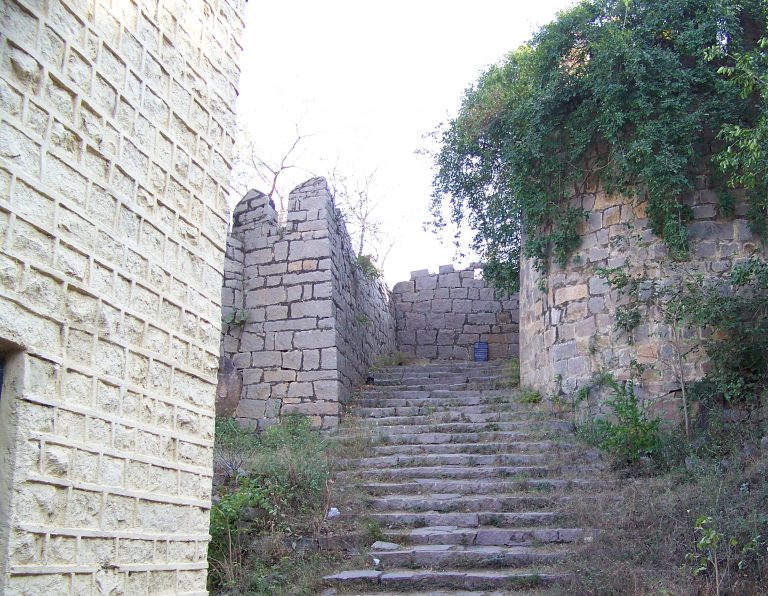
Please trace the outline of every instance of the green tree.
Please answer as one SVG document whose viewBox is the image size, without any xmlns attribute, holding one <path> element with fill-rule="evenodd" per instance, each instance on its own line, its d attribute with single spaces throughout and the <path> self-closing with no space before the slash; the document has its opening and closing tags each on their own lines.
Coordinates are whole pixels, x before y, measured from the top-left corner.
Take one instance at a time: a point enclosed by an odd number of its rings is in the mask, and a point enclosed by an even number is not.
<svg viewBox="0 0 768 596">
<path fill-rule="evenodd" d="M 717 71 L 735 56 L 755 52 L 757 45 L 750 32 L 764 32 L 768 6 L 763 0 L 585 0 L 540 30 L 531 41 L 488 70 L 466 93 L 459 114 L 440 132 L 441 148 L 437 155 L 432 210 L 438 226 L 444 202 L 450 204 L 450 217 L 458 224 L 466 218 L 475 231 L 474 246 L 488 263 L 485 274 L 497 287 L 512 290 L 517 288 L 519 255 L 529 256 L 542 271 L 551 259 L 563 265 L 579 241 L 577 225 L 585 213 L 570 200 L 597 183 L 609 192 L 642 193 L 647 197 L 649 222 L 654 232 L 664 239 L 673 257 L 684 258 L 687 250 L 686 222 L 690 215 L 682 200 L 701 173 L 711 169 L 711 147 L 719 133 L 726 139 L 730 131 L 755 129 L 765 108 L 759 97 Z M 721 56 L 712 56 L 712 46 L 721 48 Z"/>
</svg>

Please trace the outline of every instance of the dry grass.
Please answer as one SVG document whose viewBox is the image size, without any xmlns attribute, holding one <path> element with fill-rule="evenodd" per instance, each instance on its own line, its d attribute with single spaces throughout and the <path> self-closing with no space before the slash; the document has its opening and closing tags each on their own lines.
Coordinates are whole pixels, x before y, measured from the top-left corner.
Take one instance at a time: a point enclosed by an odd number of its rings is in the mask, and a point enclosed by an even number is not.
<svg viewBox="0 0 768 596">
<path fill-rule="evenodd" d="M 590 529 L 585 543 L 567 563 L 572 579 L 568 584 L 552 591 L 557 594 L 644 596 L 656 595 L 693 596 L 723 595 L 754 596 L 768 594 L 768 453 L 739 445 L 728 454 L 707 459 L 692 457 L 666 471 L 648 470 L 646 477 L 622 478 L 622 470 L 598 472 L 596 477 L 609 483 L 608 488 L 591 492 L 565 502 L 562 513 L 568 524 Z M 704 517 L 712 518 L 705 526 L 713 531 L 708 542 L 701 542 L 704 532 L 696 529 L 697 522 Z M 714 568 L 715 560 L 718 565 L 717 577 Z"/>
</svg>

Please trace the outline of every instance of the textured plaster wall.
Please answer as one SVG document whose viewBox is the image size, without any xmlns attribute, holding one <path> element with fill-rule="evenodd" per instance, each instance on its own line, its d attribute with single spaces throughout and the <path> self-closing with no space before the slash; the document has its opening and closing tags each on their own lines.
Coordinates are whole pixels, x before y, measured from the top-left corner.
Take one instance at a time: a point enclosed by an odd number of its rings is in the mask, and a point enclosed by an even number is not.
<svg viewBox="0 0 768 596">
<path fill-rule="evenodd" d="M 565 269 L 551 263 L 547 275 L 537 272 L 530 261 L 523 261 L 521 269 L 520 326 L 521 382 L 547 394 L 563 391 L 568 394 L 579 388 L 591 386 L 593 374 L 602 371 L 612 372 L 618 379 L 638 378 L 637 394 L 671 415 L 675 415 L 680 384 L 672 365 L 676 362 L 670 329 L 663 323 L 658 297 L 664 288 L 677 285 L 685 275 L 700 273 L 709 279 L 725 275 L 736 262 L 754 253 L 766 255 L 766 247 L 752 235 L 744 218 L 747 205 L 737 202 L 735 219 L 718 217 L 718 195 L 709 186 L 707 177 L 701 176 L 697 190 L 686 199 L 695 219 L 689 224 L 690 260 L 672 264 L 662 241 L 649 230 L 644 197 L 613 196 L 597 189 L 574 200 L 574 206 L 581 206 L 591 215 L 580 227 L 581 243 Z M 618 267 L 640 282 L 630 295 L 624 295 L 612 288 L 596 270 L 601 267 Z M 640 324 L 629 333 L 615 329 L 617 307 L 636 304 L 640 314 Z M 684 365 L 686 379 L 701 378 L 706 365 L 702 358 L 693 356 Z"/>
<path fill-rule="evenodd" d="M 474 343 L 478 341 L 489 342 L 489 359 L 514 358 L 518 357 L 518 300 L 517 295 L 502 299 L 497 299 L 494 288 L 488 287 L 480 275 L 481 265 L 474 265 L 465 270 L 455 271 L 452 265 L 440 266 L 438 274 L 430 274 L 428 270 L 413 271 L 410 280 L 395 284 L 393 293 L 397 323 L 397 349 L 408 355 L 422 358 L 471 360 L 474 356 Z"/>
<path fill-rule="evenodd" d="M 394 350 L 395 335 L 394 316 L 388 291 L 378 278 L 368 279 L 356 264 L 347 232 L 324 178 L 311 179 L 290 192 L 285 226 L 278 225 L 277 214 L 267 195 L 251 190 L 235 208 L 233 226 L 228 240 L 225 280 L 222 296 L 225 327 L 222 339 L 218 411 L 259 427 L 275 423 L 281 416 L 295 411 L 310 416 L 315 426 L 331 429 L 338 424 L 341 407 L 355 387 L 365 379 L 365 371 L 377 358 Z"/>
<path fill-rule="evenodd" d="M 12 383 L 6 382 L 2 397 L 3 481 L 13 475 L 13 488 L 0 484 L 0 593 L 11 595 L 205 593 L 215 389 L 219 341 L 222 271 L 226 234 L 226 191 L 232 150 L 242 4 L 241 0 L 144 0 L 5 0 L 0 8 L 0 349 L 11 348 Z"/>
</svg>

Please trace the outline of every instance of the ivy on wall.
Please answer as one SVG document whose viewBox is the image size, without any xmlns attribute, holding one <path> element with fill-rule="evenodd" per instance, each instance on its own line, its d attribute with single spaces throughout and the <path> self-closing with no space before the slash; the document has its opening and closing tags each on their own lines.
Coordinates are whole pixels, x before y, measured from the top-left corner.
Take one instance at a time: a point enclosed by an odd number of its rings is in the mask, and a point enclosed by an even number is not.
<svg viewBox="0 0 768 596">
<path fill-rule="evenodd" d="M 442 225 L 442 205 L 449 205 L 451 219 L 458 224 L 466 219 L 476 232 L 473 246 L 487 261 L 485 275 L 496 287 L 511 291 L 517 290 L 520 254 L 533 259 L 537 269 L 544 271 L 550 258 L 563 266 L 579 242 L 577 226 L 586 213 L 569 201 L 597 183 L 609 193 L 642 193 L 646 199 L 650 228 L 665 241 L 673 258 L 685 258 L 688 246 L 686 223 L 691 214 L 682 201 L 703 171 L 714 172 L 712 160 L 728 175 L 714 178 L 722 188 L 745 184 L 744 172 L 754 168 L 748 157 L 756 134 L 766 131 L 766 96 L 760 94 L 760 77 L 765 74 L 767 44 L 760 44 L 768 17 L 768 3 L 758 0 L 585 0 L 539 31 L 529 43 L 510 53 L 503 62 L 490 68 L 466 93 L 459 113 L 440 133 L 441 147 L 437 155 L 432 210 L 436 225 Z M 765 161 L 752 182 L 751 219 L 755 232 L 765 231 L 767 179 Z"/>
</svg>

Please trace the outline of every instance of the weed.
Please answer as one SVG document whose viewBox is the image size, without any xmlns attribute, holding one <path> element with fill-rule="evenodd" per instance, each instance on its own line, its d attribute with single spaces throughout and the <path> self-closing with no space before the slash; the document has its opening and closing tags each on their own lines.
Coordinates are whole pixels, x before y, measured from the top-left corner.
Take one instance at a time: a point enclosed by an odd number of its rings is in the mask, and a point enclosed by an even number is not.
<svg viewBox="0 0 768 596">
<path fill-rule="evenodd" d="M 614 419 L 604 418 L 590 420 L 590 426 L 580 428 L 580 435 L 612 456 L 617 467 L 627 467 L 636 465 L 644 456 L 660 460 L 662 453 L 662 445 L 660 435 L 660 420 L 656 418 L 649 420 L 635 394 L 633 381 L 617 382 L 612 375 L 607 374 L 599 377 L 598 382 L 612 390 L 613 396 L 603 403 L 611 412 Z"/>
<path fill-rule="evenodd" d="M 362 532 L 368 542 L 371 543 L 385 539 L 385 535 L 378 520 L 372 519 L 365 519 L 362 523 Z"/>
<path fill-rule="evenodd" d="M 541 403 L 543 398 L 539 392 L 529 387 L 523 387 L 517 401 L 521 403 L 528 404 L 536 404 Z"/>
</svg>

